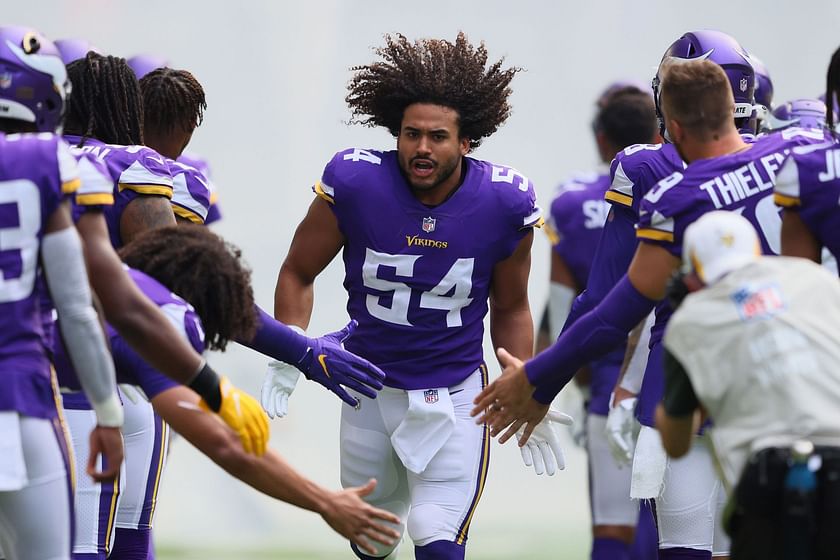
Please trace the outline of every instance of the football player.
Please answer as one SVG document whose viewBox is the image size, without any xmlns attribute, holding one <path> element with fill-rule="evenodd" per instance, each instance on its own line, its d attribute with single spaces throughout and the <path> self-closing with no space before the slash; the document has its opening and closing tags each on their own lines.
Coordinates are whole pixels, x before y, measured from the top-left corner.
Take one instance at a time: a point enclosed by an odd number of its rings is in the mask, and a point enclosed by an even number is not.
<svg viewBox="0 0 840 560">
<path fill-rule="evenodd" d="M 531 182 L 517 170 L 466 156 L 504 123 L 510 112 L 510 82 L 519 68 L 503 68 L 501 61 L 488 65 L 485 45 L 473 46 L 461 32 L 454 41 L 386 36 L 386 45 L 376 50 L 383 60 L 356 68 L 346 98 L 356 122 L 386 128 L 397 140 L 396 150 L 382 151 L 353 148 L 339 152 L 330 160 L 314 189 L 317 196 L 297 230 L 279 274 L 275 297 L 275 315 L 282 321 L 305 328 L 311 318 L 314 278 L 343 250 L 349 316 L 360 323 L 355 333 L 345 341 L 346 348 L 379 364 L 386 373 L 386 386 L 375 401 L 359 395 L 359 407 L 342 406 L 341 435 L 341 478 L 344 486 L 355 486 L 373 476 L 381 483 L 367 500 L 400 516 L 413 542 L 416 559 L 463 559 L 470 524 L 485 482 L 489 456 L 489 432 L 469 419 L 470 402 L 487 382 L 487 369 L 482 360 L 483 321 L 489 305 L 492 343 L 527 355 L 533 351 L 532 321 L 526 292 L 534 227 L 542 222 Z M 556 438 L 544 441 L 549 472 L 564 464 Z M 373 556 L 353 547 L 358 558 L 394 558 L 394 546 L 380 546 Z"/>
<path fill-rule="evenodd" d="M 597 307 L 573 325 L 560 339 L 560 343 L 528 364 L 527 377 L 520 361 L 513 363 L 495 391 L 490 388 L 478 401 L 477 414 L 484 410 L 496 433 L 514 421 L 504 436 L 505 440 L 525 422 L 540 419 L 540 405 L 531 398 L 535 386 L 552 379 L 562 385 L 573 371 L 566 369 L 564 377 L 555 374 L 621 342 L 627 331 L 663 298 L 668 277 L 678 262 L 682 230 L 704 211 L 721 208 L 742 212 L 762 230 L 765 252 L 778 252 L 779 218 L 771 197 L 764 192 L 772 188 L 776 173 L 791 146 L 817 141 L 817 135 L 797 129 L 788 134 L 771 135 L 750 146 L 740 135 L 731 114 L 749 118 L 752 104 L 738 105 L 732 93 L 731 81 L 745 85 L 746 95 L 754 82 L 751 66 L 729 67 L 709 61 L 671 61 L 666 57 L 659 70 L 671 77 L 672 94 L 663 89 L 657 95 L 667 130 L 682 158 L 696 164 L 663 179 L 645 195 L 638 228 L 639 245 L 627 274 Z M 707 558 L 712 550 L 715 495 L 723 495 L 715 478 L 707 449 L 697 440 L 696 452 L 665 469 L 664 461 L 646 472 L 657 474 L 647 480 L 657 491 L 665 491 L 657 506 L 661 558 L 689 554 Z M 651 425 L 652 408 L 661 398 L 661 375 L 651 376 L 651 364 L 660 365 L 661 333 L 669 312 L 662 308 L 652 333 L 651 356 L 641 393 L 651 394 L 651 383 L 658 383 L 656 400 L 640 398 L 643 425 Z M 694 486 L 670 483 L 681 474 L 693 473 Z M 707 473 L 708 483 L 698 484 L 700 469 Z M 703 518 L 690 525 L 686 519 L 703 513 Z M 713 52 L 699 51 L 707 59 Z M 566 354 L 574 346 L 576 356 Z M 498 398 L 497 407 L 486 410 Z M 675 507 L 682 500 L 687 507 Z"/>
<path fill-rule="evenodd" d="M 776 203 L 783 208 L 782 254 L 803 257 L 817 262 L 821 261 L 824 247 L 837 259 L 840 254 L 840 229 L 838 225 L 836 208 L 840 193 L 840 147 L 833 141 L 827 141 L 824 145 L 795 150 L 781 171 L 776 185 L 775 196 Z M 837 101 L 840 88 L 840 48 L 833 53 L 827 72 L 826 107 L 826 117 L 825 126 L 828 131 L 834 131 L 837 114 Z"/>
<path fill-rule="evenodd" d="M 50 366 L 50 353 L 42 334 L 41 291 L 48 290 L 57 309 L 68 322 L 61 333 L 71 343 L 70 356 L 83 373 L 81 382 L 95 410 L 94 429 L 85 434 L 90 446 L 86 472 L 99 481 L 114 479 L 122 459 L 121 427 L 123 415 L 116 389 L 114 369 L 92 304 L 81 244 L 71 220 L 67 201 L 80 187 L 78 169 L 66 143 L 52 131 L 59 127 L 70 88 L 66 71 L 53 44 L 36 31 L 22 27 L 0 26 L 0 115 L 0 198 L 3 210 L 0 214 L 0 272 L 0 370 L 5 388 L 0 393 L 0 431 L 3 449 L 0 459 L 0 545 L 8 558 L 70 558 L 73 474 Z M 45 283 L 36 279 L 44 274 Z"/>
<path fill-rule="evenodd" d="M 605 438 L 605 427 L 610 397 L 624 358 L 625 349 L 623 345 L 606 356 L 589 364 L 590 379 L 588 404 L 585 425 L 585 442 L 589 459 L 590 489 L 594 538 L 591 557 L 596 560 L 607 558 L 628 559 L 639 514 L 638 502 L 630 499 L 630 468 L 622 468 L 611 459 L 609 447 Z M 549 312 L 553 341 L 558 335 L 574 298 L 586 285 L 593 257 L 611 206 L 603 197 L 610 186 L 609 173 L 599 174 L 579 175 L 561 186 L 552 204 L 546 229 L 552 243 Z M 610 86 L 600 98 L 593 128 L 600 156 L 604 163 L 609 163 L 616 153 L 630 145 L 654 142 L 658 135 L 656 115 L 651 95 L 637 87 Z M 653 543 L 654 551 L 648 551 L 647 558 L 655 554 L 655 537 L 642 539 Z M 642 527 L 656 535 L 651 522 Z"/>
<path fill-rule="evenodd" d="M 135 283 L 177 326 L 180 334 L 201 354 L 206 350 L 223 350 L 232 339 L 251 337 L 258 323 L 249 274 L 240 261 L 240 252 L 204 228 L 170 227 L 147 232 L 121 250 L 121 254 Z M 270 496 L 320 513 L 333 528 L 359 546 L 369 551 L 368 538 L 389 544 L 399 535 L 394 530 L 378 524 L 378 520 L 398 521 L 394 515 L 366 504 L 360 499 L 374 488 L 374 483 L 337 493 L 328 491 L 300 475 L 271 449 L 259 459 L 245 452 L 230 431 L 199 408 L 197 395 L 188 388 L 167 378 L 143 361 L 110 326 L 108 332 L 120 382 L 139 385 L 160 417 L 156 421 L 162 434 L 156 441 L 166 456 L 167 434 L 170 427 L 181 434 L 231 474 Z M 141 529 L 113 523 L 114 504 L 124 499 L 135 500 L 135 496 L 99 494 L 79 491 L 76 498 L 78 524 L 92 525 L 78 532 L 74 548 L 82 558 L 116 558 L 122 560 L 142 560 L 147 558 L 151 537 L 151 520 L 160 498 L 157 491 L 164 470 L 162 461 L 143 477 L 143 487 L 151 486 L 156 499 L 137 512 Z M 59 380 L 68 391 L 64 397 L 80 397 L 74 369 L 68 361 L 63 346 L 56 350 L 56 368 Z M 346 334 L 346 330 L 332 334 L 338 341 Z"/>
</svg>

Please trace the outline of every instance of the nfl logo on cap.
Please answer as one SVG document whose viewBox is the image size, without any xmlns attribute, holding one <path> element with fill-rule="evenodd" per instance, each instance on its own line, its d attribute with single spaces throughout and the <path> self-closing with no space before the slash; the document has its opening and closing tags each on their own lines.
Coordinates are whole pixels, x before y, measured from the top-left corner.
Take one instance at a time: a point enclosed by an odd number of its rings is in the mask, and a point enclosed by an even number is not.
<svg viewBox="0 0 840 560">
<path fill-rule="evenodd" d="M 425 402 L 429 404 L 433 404 L 438 402 L 438 389 L 430 389 L 424 391 Z"/>
<path fill-rule="evenodd" d="M 435 229 L 436 219 L 432 217 L 423 218 L 422 224 L 422 228 L 423 232 L 428 233 L 432 233 Z"/>
</svg>

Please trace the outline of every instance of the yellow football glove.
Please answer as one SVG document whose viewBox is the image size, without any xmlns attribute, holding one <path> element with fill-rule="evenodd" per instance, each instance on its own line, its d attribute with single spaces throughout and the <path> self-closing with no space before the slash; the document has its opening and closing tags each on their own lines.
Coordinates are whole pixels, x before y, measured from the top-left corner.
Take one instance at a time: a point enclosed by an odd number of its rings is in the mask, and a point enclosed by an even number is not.
<svg viewBox="0 0 840 560">
<path fill-rule="evenodd" d="M 221 404 L 218 414 L 224 422 L 234 430 L 239 437 L 246 452 L 261 456 L 265 453 L 269 436 L 269 428 L 268 417 L 262 409 L 258 401 L 248 394 L 232 385 L 226 377 L 221 377 L 219 385 L 221 396 Z M 202 398 L 198 404 L 204 411 L 213 412 Z"/>
</svg>

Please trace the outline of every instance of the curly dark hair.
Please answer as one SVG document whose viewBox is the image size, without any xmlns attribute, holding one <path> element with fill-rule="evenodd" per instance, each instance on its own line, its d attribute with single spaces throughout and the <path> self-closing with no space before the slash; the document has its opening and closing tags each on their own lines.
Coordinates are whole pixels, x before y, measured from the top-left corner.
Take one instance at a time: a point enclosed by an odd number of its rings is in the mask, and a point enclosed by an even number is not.
<svg viewBox="0 0 840 560">
<path fill-rule="evenodd" d="M 241 251 L 204 227 L 185 224 L 157 229 L 143 233 L 118 252 L 127 265 L 151 276 L 192 305 L 202 321 L 207 347 L 213 350 L 224 350 L 230 339 L 249 340 L 254 336 L 258 323 L 251 281 L 251 271 L 241 262 Z"/>
<path fill-rule="evenodd" d="M 143 104 L 137 80 L 134 73 L 123 58 L 104 55 L 91 51 L 83 58 L 70 63 L 67 68 L 73 91 L 68 103 L 65 125 L 65 133 L 81 136 L 80 147 L 89 136 L 106 143 L 125 145 L 144 145 L 143 128 Z"/>
<path fill-rule="evenodd" d="M 460 31 L 454 43 L 438 39 L 421 39 L 412 43 L 403 35 L 385 35 L 386 46 L 374 50 L 383 61 L 350 68 L 355 74 L 349 84 L 346 100 L 352 111 L 351 123 L 359 123 L 366 126 L 382 126 L 398 137 L 405 108 L 415 103 L 432 103 L 456 110 L 459 117 L 460 137 L 469 139 L 471 149 L 477 148 L 485 138 L 493 134 L 512 112 L 507 99 L 511 93 L 510 82 L 521 68 L 515 67 L 502 70 L 503 58 L 487 67 L 488 54 L 483 42 L 476 48 L 469 43 L 464 33 Z"/>
<path fill-rule="evenodd" d="M 144 103 L 145 117 L 144 125 L 146 129 L 167 133 L 179 127 L 185 132 L 192 132 L 203 120 L 203 113 L 207 106 L 204 89 L 193 74 L 185 70 L 176 70 L 164 67 L 156 69 L 142 77 L 139 83 Z"/>
<path fill-rule="evenodd" d="M 836 103 L 840 100 L 840 47 L 832 55 L 827 71 L 826 82 L 825 102 L 827 110 L 826 115 L 826 125 L 828 130 L 834 132 L 835 130 L 835 123 L 838 117 L 835 113 L 837 107 Z"/>
</svg>

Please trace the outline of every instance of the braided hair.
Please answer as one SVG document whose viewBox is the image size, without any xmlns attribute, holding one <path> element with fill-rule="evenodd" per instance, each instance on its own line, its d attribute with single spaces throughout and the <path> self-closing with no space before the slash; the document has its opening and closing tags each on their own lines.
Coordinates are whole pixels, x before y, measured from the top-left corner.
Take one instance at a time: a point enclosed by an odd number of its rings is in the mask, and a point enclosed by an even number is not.
<svg viewBox="0 0 840 560">
<path fill-rule="evenodd" d="M 144 144 L 143 131 L 143 105 L 137 80 L 133 72 L 124 59 L 90 51 L 84 58 L 74 61 L 66 67 L 73 87 L 73 92 L 69 99 L 65 127 L 65 133 L 81 136 L 80 147 L 89 136 L 106 143 L 124 145 L 140 145 Z"/>
<path fill-rule="evenodd" d="M 185 70 L 176 70 L 164 67 L 153 70 L 141 78 L 140 84 L 145 110 L 145 128 L 160 133 L 169 133 L 177 127 L 190 134 L 203 120 L 203 113 L 207 106 L 203 87 L 191 73 Z"/>
<path fill-rule="evenodd" d="M 128 266 L 146 273 L 192 305 L 202 322 L 207 347 L 212 350 L 223 350 L 232 339 L 249 340 L 254 336 L 258 321 L 255 309 L 250 271 L 241 261 L 241 251 L 205 227 L 186 224 L 157 229 L 143 233 L 120 250 L 120 256 Z"/>
<path fill-rule="evenodd" d="M 483 42 L 476 47 L 469 43 L 465 35 L 460 31 L 454 43 L 437 39 L 421 39 L 412 43 L 403 35 L 385 35 L 385 46 L 374 50 L 383 60 L 370 64 L 351 68 L 355 73 L 349 85 L 346 100 L 352 112 L 351 121 L 367 126 L 384 126 L 395 137 L 399 136 L 404 110 L 410 105 L 417 103 L 430 103 L 454 109 L 459 116 L 459 136 L 469 139 L 471 149 L 477 148 L 483 139 L 493 134 L 510 115 L 511 107 L 507 100 L 512 91 L 508 85 L 520 68 L 514 67 L 502 69 L 503 59 L 487 66 L 488 54 Z"/>
</svg>

